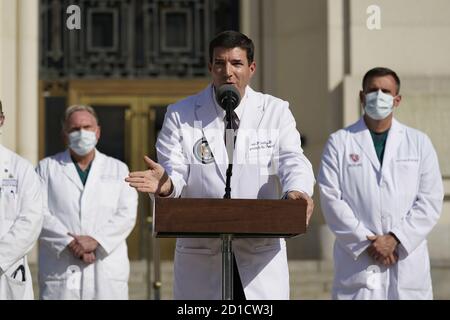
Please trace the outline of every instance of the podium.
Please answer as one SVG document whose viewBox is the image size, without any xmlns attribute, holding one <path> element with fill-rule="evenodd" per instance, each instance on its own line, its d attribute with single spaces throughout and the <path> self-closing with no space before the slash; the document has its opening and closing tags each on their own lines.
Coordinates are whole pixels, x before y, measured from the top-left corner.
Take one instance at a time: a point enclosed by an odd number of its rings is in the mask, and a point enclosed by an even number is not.
<svg viewBox="0 0 450 320">
<path fill-rule="evenodd" d="M 230 199 L 167 198 L 161 198 L 155 197 L 154 204 L 153 231 L 156 237 L 222 238 L 222 299 L 227 300 L 232 300 L 233 294 L 233 278 L 232 239 L 237 238 L 250 238 L 263 237 L 290 238 L 306 232 L 306 200 Z"/>
</svg>

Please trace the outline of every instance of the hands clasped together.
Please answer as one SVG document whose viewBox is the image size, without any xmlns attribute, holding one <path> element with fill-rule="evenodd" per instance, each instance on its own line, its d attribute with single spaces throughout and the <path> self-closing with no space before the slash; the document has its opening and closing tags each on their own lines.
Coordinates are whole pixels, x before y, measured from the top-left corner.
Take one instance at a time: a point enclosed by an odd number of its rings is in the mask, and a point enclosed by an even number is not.
<svg viewBox="0 0 450 320">
<path fill-rule="evenodd" d="M 96 259 L 95 252 L 99 244 L 95 239 L 89 236 L 81 235 L 77 235 L 70 233 L 67 234 L 75 239 L 69 243 L 68 247 L 69 249 L 75 257 L 80 259 L 87 264 L 94 263 Z"/>
<path fill-rule="evenodd" d="M 398 255 L 396 251 L 397 246 L 398 242 L 396 238 L 390 234 L 385 235 L 366 236 L 368 237 L 366 238 L 372 242 L 367 249 L 368 255 L 378 262 L 386 266 L 390 266 L 395 264 L 398 260 Z"/>
</svg>

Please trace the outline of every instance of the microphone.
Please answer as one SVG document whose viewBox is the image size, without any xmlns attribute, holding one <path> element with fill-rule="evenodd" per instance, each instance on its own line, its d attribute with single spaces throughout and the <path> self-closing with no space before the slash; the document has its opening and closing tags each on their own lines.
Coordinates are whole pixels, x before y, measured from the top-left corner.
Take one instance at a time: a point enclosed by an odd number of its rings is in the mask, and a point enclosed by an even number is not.
<svg viewBox="0 0 450 320">
<path fill-rule="evenodd" d="M 236 87 L 230 84 L 225 84 L 216 89 L 216 99 L 219 105 L 226 111 L 231 111 L 235 109 L 239 104 L 241 99 L 240 94 Z"/>
<path fill-rule="evenodd" d="M 232 125 L 232 113 L 237 106 L 238 106 L 241 99 L 239 91 L 233 85 L 229 84 L 225 84 L 216 89 L 216 99 L 218 103 L 226 112 L 226 116 L 228 123 Z M 226 129 L 226 145 L 229 162 L 227 171 L 226 172 L 226 181 L 225 192 L 224 199 L 231 199 L 231 184 L 233 152 L 234 148 L 232 143 L 230 143 L 232 134 L 230 130 Z"/>
</svg>

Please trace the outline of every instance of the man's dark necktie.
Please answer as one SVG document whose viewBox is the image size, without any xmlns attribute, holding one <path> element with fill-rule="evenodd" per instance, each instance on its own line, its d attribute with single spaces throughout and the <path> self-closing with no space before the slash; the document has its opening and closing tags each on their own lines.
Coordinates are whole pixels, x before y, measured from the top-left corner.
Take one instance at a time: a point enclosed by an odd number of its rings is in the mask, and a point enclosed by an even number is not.
<svg viewBox="0 0 450 320">
<path fill-rule="evenodd" d="M 226 130 L 229 129 L 234 129 L 234 142 L 233 147 L 236 141 L 236 130 L 238 129 L 239 125 L 239 119 L 235 111 L 232 111 L 231 119 L 232 117 L 232 119 L 230 123 L 225 115 L 225 119 L 224 117 L 225 125 L 225 134 L 224 138 L 226 143 Z"/>
</svg>

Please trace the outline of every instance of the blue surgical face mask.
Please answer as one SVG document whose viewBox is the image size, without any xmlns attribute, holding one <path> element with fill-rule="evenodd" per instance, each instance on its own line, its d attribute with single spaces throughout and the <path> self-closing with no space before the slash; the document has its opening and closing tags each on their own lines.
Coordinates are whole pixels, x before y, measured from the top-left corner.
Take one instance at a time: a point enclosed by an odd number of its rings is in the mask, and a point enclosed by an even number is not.
<svg viewBox="0 0 450 320">
<path fill-rule="evenodd" d="M 86 155 L 94 149 L 97 143 L 96 135 L 95 131 L 90 131 L 81 129 L 81 130 L 74 131 L 68 134 L 69 144 L 69 148 L 77 154 L 77 155 L 82 156 Z"/>
<path fill-rule="evenodd" d="M 367 115 L 371 118 L 375 120 L 381 120 L 386 118 L 390 115 L 393 110 L 394 97 L 389 94 L 384 93 L 380 90 L 369 93 L 365 95 L 365 104 L 364 109 Z"/>
</svg>

